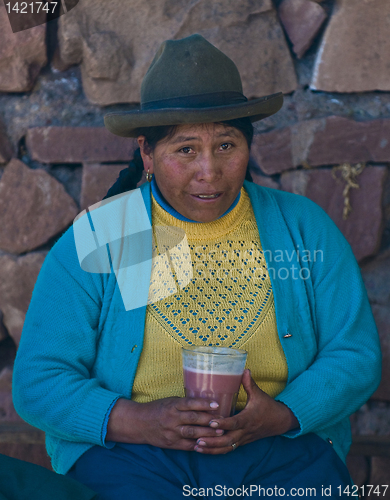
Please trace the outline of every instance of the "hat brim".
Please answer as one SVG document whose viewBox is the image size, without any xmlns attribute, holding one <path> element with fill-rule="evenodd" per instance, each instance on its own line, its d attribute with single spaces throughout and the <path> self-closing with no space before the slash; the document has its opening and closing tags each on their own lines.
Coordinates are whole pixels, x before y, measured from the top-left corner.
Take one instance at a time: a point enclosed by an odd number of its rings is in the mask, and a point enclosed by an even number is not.
<svg viewBox="0 0 390 500">
<path fill-rule="evenodd" d="M 113 134 L 124 137 L 137 137 L 139 135 L 139 129 L 146 127 L 176 125 L 198 123 L 207 123 L 225 121 L 244 117 L 248 117 L 254 122 L 268 117 L 279 111 L 283 104 L 283 92 L 282 92 L 238 104 L 201 108 L 170 108 L 143 110 L 141 109 L 123 112 L 115 112 L 107 114 L 104 118 L 105 127 Z"/>
</svg>

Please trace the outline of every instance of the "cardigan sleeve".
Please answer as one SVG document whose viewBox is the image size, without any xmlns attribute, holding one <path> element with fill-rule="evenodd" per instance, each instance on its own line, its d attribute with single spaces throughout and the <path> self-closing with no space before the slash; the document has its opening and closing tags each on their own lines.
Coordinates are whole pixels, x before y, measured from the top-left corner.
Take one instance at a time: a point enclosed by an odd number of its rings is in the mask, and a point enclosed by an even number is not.
<svg viewBox="0 0 390 500">
<path fill-rule="evenodd" d="M 103 428 L 105 419 L 113 402 L 122 395 L 105 389 L 92 374 L 99 337 L 99 323 L 103 293 L 103 275 L 87 273 L 81 270 L 74 244 L 72 227 L 57 243 L 49 253 L 39 274 L 27 314 L 15 362 L 13 380 L 13 399 L 16 410 L 22 418 L 31 424 L 56 437 L 70 441 L 105 445 Z"/>
<path fill-rule="evenodd" d="M 311 270 L 311 291 L 314 305 L 312 313 L 317 346 L 317 353 L 312 363 L 289 383 L 276 399 L 284 403 L 294 412 L 300 423 L 300 430 L 287 434 L 292 437 L 311 432 L 316 432 L 334 425 L 350 415 L 362 406 L 377 388 L 381 375 L 381 354 L 378 334 L 359 267 L 349 245 L 330 219 L 321 209 L 313 204 L 308 207 L 317 218 L 316 226 L 320 229 L 314 232 L 314 223 L 306 235 L 306 248 L 323 248 L 323 259 L 313 263 Z M 315 233 L 315 242 L 309 241 L 310 235 Z"/>
</svg>

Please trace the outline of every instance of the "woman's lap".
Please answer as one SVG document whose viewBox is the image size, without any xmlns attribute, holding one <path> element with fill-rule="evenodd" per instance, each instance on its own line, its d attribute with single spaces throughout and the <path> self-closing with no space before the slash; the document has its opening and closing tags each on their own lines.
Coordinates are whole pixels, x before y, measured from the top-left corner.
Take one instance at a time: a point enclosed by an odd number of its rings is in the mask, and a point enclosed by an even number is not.
<svg viewBox="0 0 390 500">
<path fill-rule="evenodd" d="M 313 433 L 293 439 L 279 436 L 260 440 L 238 448 L 234 452 L 224 455 L 204 455 L 194 452 L 162 449 L 147 445 L 117 444 L 112 450 L 96 446 L 87 451 L 76 463 L 68 475 L 90 487 L 99 494 L 99 500 L 127 500 L 136 499 L 157 500 L 202 497 L 233 498 L 283 496 L 295 496 L 302 498 L 329 496 L 324 493 L 325 488 L 335 497 L 339 497 L 339 489 L 351 484 L 350 476 L 346 467 L 330 445 Z"/>
</svg>

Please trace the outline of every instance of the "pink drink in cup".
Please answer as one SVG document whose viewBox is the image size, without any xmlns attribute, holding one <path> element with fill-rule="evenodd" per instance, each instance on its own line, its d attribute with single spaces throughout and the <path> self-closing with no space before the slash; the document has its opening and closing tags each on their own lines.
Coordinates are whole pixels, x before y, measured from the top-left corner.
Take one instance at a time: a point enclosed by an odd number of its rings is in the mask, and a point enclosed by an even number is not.
<svg viewBox="0 0 390 500">
<path fill-rule="evenodd" d="M 247 352 L 242 350 L 229 348 L 219 347 L 193 346 L 194 347 L 183 348 L 183 366 L 185 393 L 187 397 L 199 397 L 212 399 L 219 403 L 219 408 L 213 412 L 226 418 L 234 414 L 235 407 L 247 356 Z"/>
</svg>

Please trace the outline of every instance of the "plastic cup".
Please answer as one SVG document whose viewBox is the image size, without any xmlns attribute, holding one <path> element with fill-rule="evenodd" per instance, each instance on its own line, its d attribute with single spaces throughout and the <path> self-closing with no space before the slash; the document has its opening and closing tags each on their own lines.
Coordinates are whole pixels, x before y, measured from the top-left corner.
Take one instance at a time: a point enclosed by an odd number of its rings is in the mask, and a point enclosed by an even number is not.
<svg viewBox="0 0 390 500">
<path fill-rule="evenodd" d="M 199 397 L 212 399 L 220 405 L 217 410 L 211 412 L 226 417 L 232 416 L 234 413 L 247 355 L 246 351 L 237 349 L 221 347 L 194 346 L 192 347 L 183 348 L 182 352 L 183 358 L 183 369 L 185 393 L 187 397 L 195 398 Z"/>
</svg>

